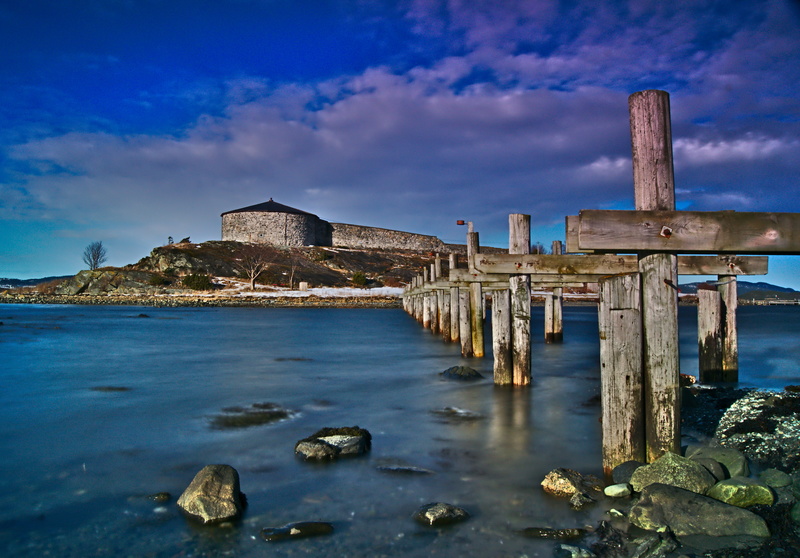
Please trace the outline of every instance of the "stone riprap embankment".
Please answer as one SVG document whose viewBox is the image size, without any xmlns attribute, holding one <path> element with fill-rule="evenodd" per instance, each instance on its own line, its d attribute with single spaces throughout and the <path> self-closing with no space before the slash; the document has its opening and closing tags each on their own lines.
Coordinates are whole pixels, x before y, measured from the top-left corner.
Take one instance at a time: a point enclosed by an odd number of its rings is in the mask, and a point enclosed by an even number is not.
<svg viewBox="0 0 800 558">
<path fill-rule="evenodd" d="M 17 304 L 60 304 L 83 305 L 119 305 L 161 307 L 274 307 L 278 308 L 301 307 L 373 308 L 401 308 L 400 298 L 385 296 L 322 297 L 311 296 L 301 297 L 260 297 L 201 295 L 78 295 L 6 294 L 0 293 L 0 303 Z"/>
</svg>

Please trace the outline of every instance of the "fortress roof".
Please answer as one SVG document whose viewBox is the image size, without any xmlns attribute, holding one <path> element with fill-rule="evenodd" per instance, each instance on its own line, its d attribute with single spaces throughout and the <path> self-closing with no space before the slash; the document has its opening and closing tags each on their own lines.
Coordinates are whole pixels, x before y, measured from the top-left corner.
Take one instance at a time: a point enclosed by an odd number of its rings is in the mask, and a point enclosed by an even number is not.
<svg viewBox="0 0 800 558">
<path fill-rule="evenodd" d="M 254 212 L 269 212 L 305 215 L 316 217 L 316 215 L 294 208 L 275 202 L 271 198 L 266 202 L 246 207 L 225 212 L 220 215 L 224 215 L 233 213 Z"/>
</svg>

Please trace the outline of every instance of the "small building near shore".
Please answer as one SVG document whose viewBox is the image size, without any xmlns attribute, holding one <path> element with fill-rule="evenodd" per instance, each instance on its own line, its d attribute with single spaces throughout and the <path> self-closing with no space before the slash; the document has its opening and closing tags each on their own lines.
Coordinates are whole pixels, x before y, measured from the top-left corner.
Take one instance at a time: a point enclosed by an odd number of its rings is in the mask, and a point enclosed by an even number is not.
<svg viewBox="0 0 800 558">
<path fill-rule="evenodd" d="M 267 244 L 286 247 L 317 246 L 342 247 L 372 249 L 395 249 L 421 251 L 446 252 L 450 251 L 440 239 L 433 236 L 365 226 L 328 222 L 313 214 L 275 202 L 271 198 L 266 202 L 221 213 L 222 225 L 222 240 Z"/>
</svg>

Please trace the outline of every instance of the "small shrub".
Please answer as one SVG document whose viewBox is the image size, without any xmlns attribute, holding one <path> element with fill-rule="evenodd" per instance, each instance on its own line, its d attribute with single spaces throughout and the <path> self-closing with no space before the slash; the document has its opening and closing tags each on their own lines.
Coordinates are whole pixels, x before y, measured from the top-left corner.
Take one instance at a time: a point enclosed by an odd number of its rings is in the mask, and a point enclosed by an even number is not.
<svg viewBox="0 0 800 558">
<path fill-rule="evenodd" d="M 366 275 L 362 272 L 355 272 L 351 280 L 354 285 L 361 286 L 365 286 L 367 283 L 367 279 Z"/>
<path fill-rule="evenodd" d="M 159 275 L 152 275 L 148 281 L 148 284 L 152 286 L 162 286 L 167 285 L 171 282 L 168 279 Z"/>
<path fill-rule="evenodd" d="M 200 274 L 192 274 L 185 276 L 182 280 L 182 285 L 187 288 L 194 290 L 209 290 L 213 288 L 213 285 L 208 275 Z"/>
</svg>

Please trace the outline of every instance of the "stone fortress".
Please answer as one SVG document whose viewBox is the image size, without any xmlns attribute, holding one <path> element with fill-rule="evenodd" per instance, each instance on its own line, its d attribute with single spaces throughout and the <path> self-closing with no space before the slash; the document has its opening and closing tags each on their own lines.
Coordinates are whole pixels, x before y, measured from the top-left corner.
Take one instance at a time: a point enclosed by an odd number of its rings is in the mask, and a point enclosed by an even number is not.
<svg viewBox="0 0 800 558">
<path fill-rule="evenodd" d="M 394 249 L 418 251 L 445 252 L 451 251 L 438 237 L 365 226 L 329 222 L 321 219 L 317 216 L 276 202 L 271 199 L 266 202 L 230 211 L 221 214 L 222 224 L 222 240 L 266 244 L 291 247 L 314 246 L 358 248 L 363 249 Z"/>
</svg>

